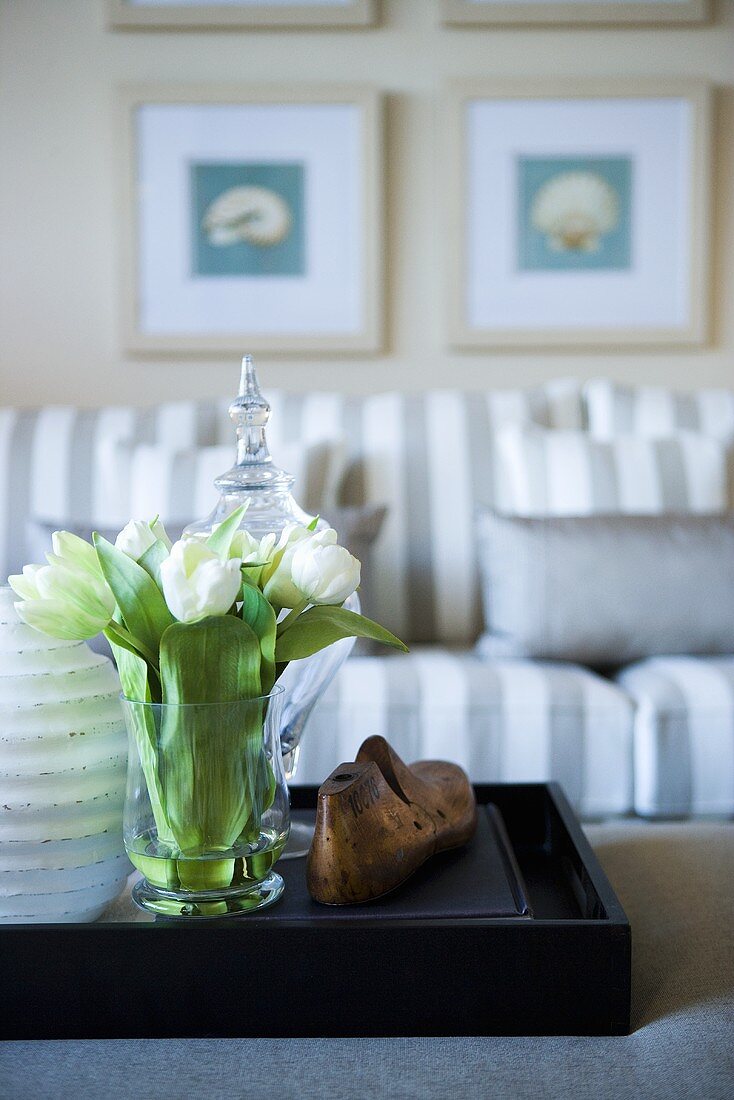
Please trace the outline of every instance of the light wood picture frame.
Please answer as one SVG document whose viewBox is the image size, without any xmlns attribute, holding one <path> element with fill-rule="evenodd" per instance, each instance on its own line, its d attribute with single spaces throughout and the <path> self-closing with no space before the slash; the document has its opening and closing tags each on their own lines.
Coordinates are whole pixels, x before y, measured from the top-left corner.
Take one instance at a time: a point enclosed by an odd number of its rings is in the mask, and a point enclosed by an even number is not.
<svg viewBox="0 0 734 1100">
<path fill-rule="evenodd" d="M 708 340 L 712 125 L 712 87 L 704 81 L 624 79 L 529 82 L 466 81 L 452 85 L 448 93 L 447 149 L 449 313 L 450 342 L 456 348 L 641 347 L 703 344 Z"/>
<path fill-rule="evenodd" d="M 443 22 L 448 25 L 463 26 L 532 25 L 547 26 L 594 25 L 657 25 L 704 24 L 710 20 L 711 0 L 615 0 L 582 0 L 575 2 L 563 0 L 540 2 L 536 0 L 441 0 Z"/>
<path fill-rule="evenodd" d="M 353 28 L 374 26 L 378 17 L 378 0 L 345 0 L 338 2 L 324 0 L 296 3 L 270 3 L 266 0 L 242 0 L 238 3 L 218 3 L 214 0 L 200 0 L 196 4 L 176 3 L 135 3 L 130 0 L 108 0 L 108 25 L 114 30 L 201 30 L 302 28 L 307 29 L 332 28 Z"/>
<path fill-rule="evenodd" d="M 382 99 L 375 89 L 363 86 L 140 86 L 120 88 L 120 158 L 124 345 L 130 353 L 147 356 L 177 353 L 225 355 L 248 350 L 282 355 L 378 352 L 383 342 L 383 172 Z"/>
</svg>

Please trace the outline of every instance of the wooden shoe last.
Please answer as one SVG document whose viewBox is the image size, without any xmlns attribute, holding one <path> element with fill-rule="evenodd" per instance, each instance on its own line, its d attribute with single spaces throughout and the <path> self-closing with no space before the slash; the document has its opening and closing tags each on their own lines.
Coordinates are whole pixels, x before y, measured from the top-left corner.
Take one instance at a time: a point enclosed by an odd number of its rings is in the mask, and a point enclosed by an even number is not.
<svg viewBox="0 0 734 1100">
<path fill-rule="evenodd" d="M 316 831 L 307 862 L 307 886 L 313 899 L 327 905 L 347 905 L 373 900 L 401 885 L 415 870 L 436 853 L 468 843 L 476 830 L 477 812 L 473 789 L 464 771 L 454 763 L 423 761 L 407 766 L 383 737 L 371 737 L 362 744 L 354 763 L 344 763 L 334 770 L 318 791 Z"/>
</svg>

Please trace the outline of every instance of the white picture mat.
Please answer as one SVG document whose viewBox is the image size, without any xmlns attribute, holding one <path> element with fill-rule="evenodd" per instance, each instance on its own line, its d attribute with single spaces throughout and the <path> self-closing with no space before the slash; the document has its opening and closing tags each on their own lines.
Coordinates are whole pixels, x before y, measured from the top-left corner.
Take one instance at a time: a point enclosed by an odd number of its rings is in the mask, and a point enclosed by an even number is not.
<svg viewBox="0 0 734 1100">
<path fill-rule="evenodd" d="M 612 99 L 474 99 L 466 104 L 467 171 L 465 200 L 466 322 L 470 329 L 513 329 L 686 328 L 690 321 L 689 304 L 692 109 L 685 97 Z M 516 263 L 517 205 L 516 160 L 520 156 L 631 156 L 633 160 L 632 207 L 632 267 L 629 271 L 589 270 L 538 272 L 518 271 Z"/>
<path fill-rule="evenodd" d="M 265 335 L 352 334 L 363 329 L 364 274 L 362 229 L 363 193 L 361 110 L 357 104 L 208 104 L 150 103 L 136 109 L 137 132 L 139 328 L 143 335 L 196 335 L 258 332 Z M 190 163 L 204 161 L 249 161 L 302 161 L 306 177 L 305 214 L 307 268 L 304 277 L 191 277 Z"/>
</svg>

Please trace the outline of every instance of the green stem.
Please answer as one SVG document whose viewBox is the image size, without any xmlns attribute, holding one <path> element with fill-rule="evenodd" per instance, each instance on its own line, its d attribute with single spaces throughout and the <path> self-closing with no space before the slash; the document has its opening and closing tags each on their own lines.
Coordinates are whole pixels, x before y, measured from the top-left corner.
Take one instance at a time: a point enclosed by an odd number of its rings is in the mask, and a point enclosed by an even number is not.
<svg viewBox="0 0 734 1100">
<path fill-rule="evenodd" d="M 287 615 L 277 626 L 276 633 L 278 637 L 281 636 L 305 609 L 308 605 L 309 600 L 305 599 L 291 609 Z"/>
</svg>

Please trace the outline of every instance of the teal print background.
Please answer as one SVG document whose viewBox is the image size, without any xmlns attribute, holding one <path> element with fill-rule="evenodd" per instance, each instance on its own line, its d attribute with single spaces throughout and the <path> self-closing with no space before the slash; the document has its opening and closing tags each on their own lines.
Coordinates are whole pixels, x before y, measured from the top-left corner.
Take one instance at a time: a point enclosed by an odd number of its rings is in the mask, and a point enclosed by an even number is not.
<svg viewBox="0 0 734 1100">
<path fill-rule="evenodd" d="M 303 164 L 297 163 L 205 162 L 190 165 L 191 201 L 192 268 L 193 276 L 298 276 L 304 274 L 306 267 L 305 244 L 305 172 Z M 251 185 L 270 189 L 286 201 L 291 213 L 292 223 L 284 239 L 272 245 L 258 245 L 243 241 L 219 246 L 211 244 L 203 227 L 204 218 L 212 203 L 231 188 Z"/>
<path fill-rule="evenodd" d="M 575 270 L 624 270 L 630 268 L 632 253 L 632 158 L 623 156 L 605 157 L 533 157 L 519 156 L 517 163 L 518 199 L 518 230 L 517 253 L 519 269 L 528 271 Z M 551 247 L 547 236 L 532 225 L 532 207 L 539 190 L 547 181 L 567 172 L 590 172 L 602 178 L 613 188 L 617 196 L 619 213 L 617 224 L 612 230 L 600 236 L 597 250 L 566 249 L 558 250 Z"/>
</svg>

